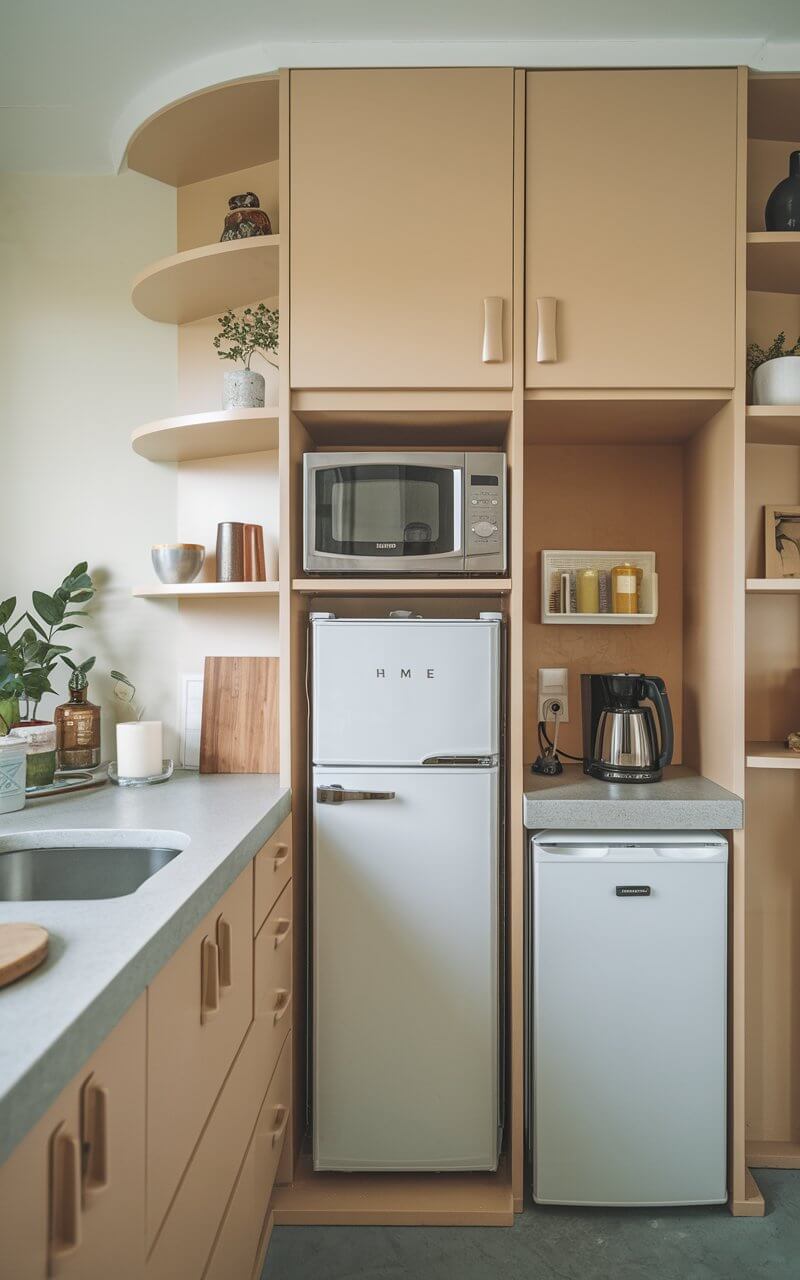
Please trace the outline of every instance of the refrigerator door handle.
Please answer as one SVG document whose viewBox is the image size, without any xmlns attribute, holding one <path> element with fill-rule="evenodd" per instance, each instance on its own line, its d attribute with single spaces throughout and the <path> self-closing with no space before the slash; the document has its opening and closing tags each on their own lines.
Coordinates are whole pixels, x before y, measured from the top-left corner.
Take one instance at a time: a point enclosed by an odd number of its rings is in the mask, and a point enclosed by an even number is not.
<svg viewBox="0 0 800 1280">
<path fill-rule="evenodd" d="M 390 791 L 346 790 L 339 786 L 317 786 L 316 797 L 319 804 L 339 804 L 352 801 L 392 800 L 396 798 L 396 792 Z"/>
</svg>

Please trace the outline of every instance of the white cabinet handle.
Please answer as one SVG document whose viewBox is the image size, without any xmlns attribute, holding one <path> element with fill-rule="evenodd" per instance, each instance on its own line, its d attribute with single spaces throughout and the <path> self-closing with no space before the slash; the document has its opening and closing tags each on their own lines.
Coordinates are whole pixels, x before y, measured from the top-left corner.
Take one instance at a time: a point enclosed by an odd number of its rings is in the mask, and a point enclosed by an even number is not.
<svg viewBox="0 0 800 1280">
<path fill-rule="evenodd" d="M 503 362 L 503 297 L 494 296 L 484 298 L 484 329 L 482 359 L 484 363 Z"/>
<path fill-rule="evenodd" d="M 538 324 L 537 359 L 539 363 L 556 362 L 558 358 L 557 351 L 556 322 L 557 299 L 553 297 L 538 297 L 537 302 Z"/>
</svg>

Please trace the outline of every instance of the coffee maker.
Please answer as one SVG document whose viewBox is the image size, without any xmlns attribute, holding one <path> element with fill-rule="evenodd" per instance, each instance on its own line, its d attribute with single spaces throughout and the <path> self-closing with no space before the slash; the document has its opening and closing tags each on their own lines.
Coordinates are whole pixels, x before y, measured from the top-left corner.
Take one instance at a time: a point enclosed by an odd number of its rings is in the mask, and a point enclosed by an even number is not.
<svg viewBox="0 0 800 1280">
<path fill-rule="evenodd" d="M 664 767 L 672 760 L 674 737 L 671 708 L 662 678 L 628 673 L 581 675 L 584 772 L 603 781 L 644 783 L 660 781 Z"/>
</svg>

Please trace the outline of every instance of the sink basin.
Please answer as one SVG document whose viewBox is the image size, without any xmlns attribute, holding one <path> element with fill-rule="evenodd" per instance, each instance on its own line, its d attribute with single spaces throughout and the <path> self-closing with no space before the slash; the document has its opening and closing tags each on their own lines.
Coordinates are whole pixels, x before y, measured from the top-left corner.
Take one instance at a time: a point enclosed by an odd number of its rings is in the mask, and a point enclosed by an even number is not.
<svg viewBox="0 0 800 1280">
<path fill-rule="evenodd" d="M 130 831 L 126 832 L 90 831 L 75 831 L 66 833 L 40 832 L 0 838 L 0 901 L 14 902 L 68 900 L 110 899 L 132 894 L 146 881 L 179 855 L 189 842 L 187 837 L 177 832 Z"/>
</svg>

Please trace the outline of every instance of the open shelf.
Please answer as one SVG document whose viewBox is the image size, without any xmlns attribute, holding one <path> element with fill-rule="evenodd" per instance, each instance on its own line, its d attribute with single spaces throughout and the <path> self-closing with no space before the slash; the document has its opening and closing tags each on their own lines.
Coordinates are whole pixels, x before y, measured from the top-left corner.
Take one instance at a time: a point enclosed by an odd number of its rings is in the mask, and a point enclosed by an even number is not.
<svg viewBox="0 0 800 1280">
<path fill-rule="evenodd" d="M 746 1161 L 749 1166 L 755 1168 L 800 1169 L 800 1142 L 782 1141 L 752 1140 L 746 1143 Z"/>
<path fill-rule="evenodd" d="M 242 409 L 176 416 L 153 422 L 139 428 L 131 436 L 132 449 L 141 456 L 153 461 L 179 462 L 278 449 L 278 408 L 259 409 Z"/>
<path fill-rule="evenodd" d="M 496 1174 L 467 1173 L 399 1174 L 320 1173 L 313 1170 L 310 1158 L 304 1154 L 298 1162 L 294 1184 L 275 1187 L 272 1201 L 276 1225 L 321 1225 L 446 1226 L 512 1226 L 514 1219 L 512 1190 L 503 1163 Z"/>
<path fill-rule="evenodd" d="M 791 751 L 780 741 L 770 742 L 751 741 L 746 743 L 746 764 L 748 768 L 773 769 L 800 769 L 800 753 Z"/>
<path fill-rule="evenodd" d="M 800 143 L 800 77 L 797 73 L 784 75 L 771 73 L 763 75 L 751 73 L 748 86 L 748 134 L 751 139 L 782 141 Z"/>
<path fill-rule="evenodd" d="M 261 582 L 198 582 L 187 584 L 162 584 L 158 583 L 143 587 L 134 588 L 132 594 L 140 598 L 162 598 L 185 599 L 233 597 L 274 596 L 278 594 L 279 584 L 273 581 Z"/>
<path fill-rule="evenodd" d="M 140 126 L 129 142 L 126 155 L 128 168 L 174 186 L 182 186 L 276 160 L 278 156 L 279 83 L 276 76 L 223 85 L 197 94 L 170 105 L 152 116 Z"/>
<path fill-rule="evenodd" d="M 136 278 L 132 290 L 132 302 L 140 313 L 153 320 L 178 324 L 194 321 L 218 312 L 276 296 L 278 289 L 278 265 L 280 236 L 272 235 L 218 243 L 184 251 L 161 260 L 149 267 Z"/>
<path fill-rule="evenodd" d="M 748 443 L 800 445 L 800 406 L 760 406 L 752 405 L 746 407 L 746 439 Z"/>
<path fill-rule="evenodd" d="M 751 290 L 780 293 L 800 294 L 800 232 L 749 232 L 747 236 L 747 288 Z"/>
<path fill-rule="evenodd" d="M 775 579 L 767 578 L 747 578 L 746 583 L 746 589 L 748 593 L 759 594 L 800 594 L 800 578 Z"/>
<path fill-rule="evenodd" d="M 731 398 L 727 389 L 633 391 L 594 389 L 582 391 L 543 388 L 525 390 L 525 444 L 627 444 L 631 443 L 658 444 L 679 443 L 689 438 Z"/>
<path fill-rule="evenodd" d="M 399 576 L 395 579 L 321 578 L 298 578 L 293 580 L 293 590 L 304 594 L 323 595 L 345 594 L 353 596 L 360 595 L 442 595 L 493 595 L 509 593 L 511 589 L 511 580 L 507 578 L 470 578 L 448 579 L 414 578 Z"/>
<path fill-rule="evenodd" d="M 658 575 L 655 569 L 656 558 L 654 552 L 627 552 L 576 550 L 549 550 L 541 550 L 541 623 L 553 625 L 597 625 L 608 626 L 653 625 L 658 618 Z M 581 569 L 604 570 L 610 572 L 613 567 L 622 563 L 629 563 L 643 570 L 639 598 L 642 609 L 637 613 L 602 613 L 564 612 L 552 610 L 550 604 L 554 581 L 566 573 L 575 573 Z"/>
</svg>

